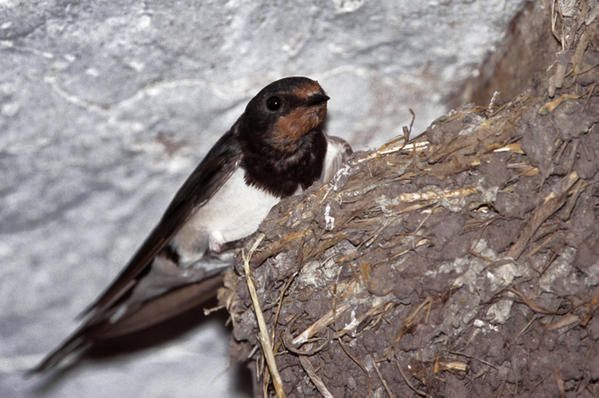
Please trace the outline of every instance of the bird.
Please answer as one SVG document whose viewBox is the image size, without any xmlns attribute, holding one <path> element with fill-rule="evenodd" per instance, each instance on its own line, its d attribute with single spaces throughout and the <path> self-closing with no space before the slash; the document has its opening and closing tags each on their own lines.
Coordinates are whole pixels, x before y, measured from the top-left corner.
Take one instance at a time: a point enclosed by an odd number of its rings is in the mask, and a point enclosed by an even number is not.
<svg viewBox="0 0 599 398">
<path fill-rule="evenodd" d="M 222 283 L 223 272 L 233 264 L 235 252 L 246 237 L 256 231 L 273 206 L 284 198 L 300 193 L 317 182 L 326 183 L 353 151 L 348 143 L 339 137 L 328 136 L 324 131 L 328 97 L 318 82 L 307 77 L 291 76 L 272 82 L 257 93 L 248 103 L 243 113 L 232 126 L 214 145 L 176 193 L 159 222 L 115 279 L 80 316 L 83 320 L 77 329 L 33 368 L 28 371 L 28 376 L 55 368 L 69 357 L 84 351 L 96 342 L 122 336 L 145 329 L 200 305 L 215 296 Z"/>
</svg>

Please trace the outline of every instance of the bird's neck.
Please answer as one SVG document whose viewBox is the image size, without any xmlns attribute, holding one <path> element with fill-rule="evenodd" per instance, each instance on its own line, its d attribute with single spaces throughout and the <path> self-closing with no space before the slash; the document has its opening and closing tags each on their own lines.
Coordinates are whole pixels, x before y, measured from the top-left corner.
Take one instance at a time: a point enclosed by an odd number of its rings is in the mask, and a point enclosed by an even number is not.
<svg viewBox="0 0 599 398">
<path fill-rule="evenodd" d="M 322 171 L 327 148 L 327 140 L 321 130 L 313 130 L 298 141 L 297 149 L 293 153 L 283 152 L 268 145 L 253 145 L 242 138 L 240 140 L 243 155 L 241 165 L 246 171 L 245 177 L 247 182 L 282 198 L 293 195 L 299 188 L 306 189 L 319 179 Z"/>
</svg>

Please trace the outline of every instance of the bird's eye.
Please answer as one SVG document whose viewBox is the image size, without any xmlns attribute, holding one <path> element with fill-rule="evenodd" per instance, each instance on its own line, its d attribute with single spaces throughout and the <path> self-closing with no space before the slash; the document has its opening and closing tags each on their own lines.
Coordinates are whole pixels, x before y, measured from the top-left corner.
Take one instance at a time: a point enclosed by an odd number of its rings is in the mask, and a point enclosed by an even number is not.
<svg viewBox="0 0 599 398">
<path fill-rule="evenodd" d="M 276 96 L 271 96 L 266 100 L 266 104 L 267 108 L 271 111 L 276 111 L 280 109 L 282 105 L 282 101 L 280 97 Z"/>
</svg>

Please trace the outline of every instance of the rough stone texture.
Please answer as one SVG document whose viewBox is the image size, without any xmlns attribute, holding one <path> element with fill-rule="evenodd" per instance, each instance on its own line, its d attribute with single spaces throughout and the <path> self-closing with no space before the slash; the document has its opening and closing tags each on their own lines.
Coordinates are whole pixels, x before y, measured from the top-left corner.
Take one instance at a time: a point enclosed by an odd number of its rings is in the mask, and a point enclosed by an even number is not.
<svg viewBox="0 0 599 398">
<path fill-rule="evenodd" d="M 83 363 L 51 383 L 22 379 L 19 374 L 66 336 L 76 324 L 70 320 L 111 280 L 157 220 L 175 190 L 213 142 L 235 121 L 248 98 L 268 82 L 285 75 L 300 74 L 317 78 L 331 96 L 329 132 L 349 138 L 355 146 L 376 145 L 399 133 L 409 119 L 408 106 L 417 111 L 416 131 L 444 112 L 442 99 L 468 75 L 501 38 L 508 22 L 524 1 L 519 0 L 443 1 L 375 1 L 279 2 L 210 1 L 144 2 L 106 1 L 89 2 L 51 1 L 26 2 L 0 0 L 0 279 L 0 397 L 31 396 L 66 397 L 77 396 L 240 396 L 227 357 L 227 335 L 220 319 L 175 336 L 170 342 L 125 356 Z"/>
<path fill-rule="evenodd" d="M 528 2 L 512 20 L 505 38 L 501 46 L 487 57 L 476 76 L 465 81 L 463 86 L 458 88 L 455 94 L 447 98 L 450 106 L 457 107 L 463 103 L 474 103 L 486 106 L 492 100 L 496 104 L 505 103 L 526 91 L 531 95 L 543 95 L 548 89 L 547 68 L 553 65 L 556 56 L 561 49 L 561 45 L 554 34 L 549 34 L 547 22 L 551 20 L 552 7 L 550 2 L 542 0 L 534 2 Z"/>
</svg>

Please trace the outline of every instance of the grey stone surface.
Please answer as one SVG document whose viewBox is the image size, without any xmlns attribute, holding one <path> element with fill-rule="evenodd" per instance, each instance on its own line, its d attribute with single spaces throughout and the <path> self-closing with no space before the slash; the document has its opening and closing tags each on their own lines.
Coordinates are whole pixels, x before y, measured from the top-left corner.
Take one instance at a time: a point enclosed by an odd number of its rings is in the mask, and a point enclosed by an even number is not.
<svg viewBox="0 0 599 398">
<path fill-rule="evenodd" d="M 138 397 L 240 396 L 227 355 L 227 333 L 221 319 L 210 321 L 160 346 L 98 362 L 84 362 L 48 385 L 39 379 L 22 380 L 20 372 L 35 362 L 70 332 L 76 324 L 72 319 L 113 278 L 158 219 L 176 189 L 217 138 L 234 122 L 250 97 L 269 81 L 288 75 L 306 75 L 318 79 L 331 97 L 328 132 L 346 137 L 358 148 L 373 146 L 401 133 L 401 126 L 409 122 L 408 106 L 416 111 L 418 130 L 445 111 L 442 99 L 467 76 L 502 37 L 508 22 L 524 0 L 398 1 L 341 0 L 292 2 L 276 1 L 99 1 L 93 2 L 0 0 L 0 397 Z"/>
</svg>

